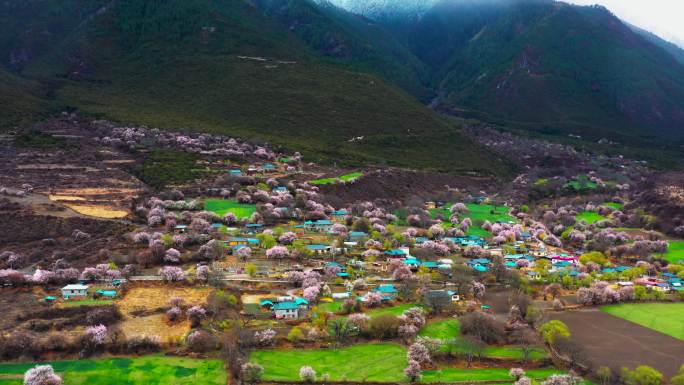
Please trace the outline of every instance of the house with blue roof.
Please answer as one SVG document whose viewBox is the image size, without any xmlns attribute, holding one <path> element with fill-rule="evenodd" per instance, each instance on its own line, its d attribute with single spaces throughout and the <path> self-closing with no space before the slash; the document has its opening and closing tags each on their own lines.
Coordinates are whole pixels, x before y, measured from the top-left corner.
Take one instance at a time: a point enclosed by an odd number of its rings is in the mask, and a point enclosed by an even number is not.
<svg viewBox="0 0 684 385">
<path fill-rule="evenodd" d="M 393 299 L 397 296 L 398 292 L 397 288 L 392 284 L 382 284 L 371 290 L 373 291 L 381 294 L 384 301 Z"/>
<path fill-rule="evenodd" d="M 229 175 L 234 176 L 241 176 L 242 174 L 242 170 L 240 169 L 233 169 L 229 170 Z"/>
<path fill-rule="evenodd" d="M 480 237 L 470 235 L 472 236 L 458 237 L 452 237 L 446 238 L 451 240 L 458 245 L 462 247 L 473 246 L 478 246 L 483 247 L 487 245 L 486 239 Z"/>
<path fill-rule="evenodd" d="M 284 193 L 288 192 L 288 189 L 286 187 L 282 186 L 277 186 L 272 189 L 273 192 L 280 193 Z"/>
<path fill-rule="evenodd" d="M 276 166 L 272 163 L 267 163 L 263 165 L 263 170 L 269 172 L 274 171 L 276 170 Z"/>
<path fill-rule="evenodd" d="M 225 241 L 228 245 L 229 246 L 235 248 L 235 246 L 246 246 L 255 247 L 259 245 L 259 240 L 255 238 L 239 237 L 232 237 Z"/>
<path fill-rule="evenodd" d="M 420 245 L 428 241 L 429 239 L 426 237 L 416 237 L 415 239 L 415 243 L 416 245 Z"/>
<path fill-rule="evenodd" d="M 263 224 L 255 223 L 251 223 L 245 225 L 243 232 L 247 234 L 254 234 L 259 233 L 263 230 L 264 226 Z"/>
<path fill-rule="evenodd" d="M 469 266 L 479 272 L 484 272 L 488 271 L 489 267 L 489 265 L 492 263 L 490 259 L 484 258 L 479 258 L 477 259 L 470 260 L 467 262 L 468 266 Z"/>
<path fill-rule="evenodd" d="M 346 217 L 348 213 L 346 209 L 342 209 L 334 211 L 331 213 L 331 217 L 335 222 L 340 223 L 344 222 Z"/>
<path fill-rule="evenodd" d="M 364 232 L 358 231 L 353 231 L 348 234 L 348 240 L 351 241 L 355 241 L 357 242 L 364 238 L 368 238 L 368 234 Z"/>
<path fill-rule="evenodd" d="M 289 301 L 285 302 L 279 302 L 274 304 L 271 309 L 274 314 L 276 319 L 295 319 L 299 318 L 299 306 L 293 301 Z"/>
<path fill-rule="evenodd" d="M 301 311 L 307 309 L 310 303 L 306 299 L 299 297 L 280 297 L 276 300 L 266 299 L 260 301 L 260 306 L 270 307 L 270 309 L 273 313 L 276 319 L 297 319 L 301 315 Z"/>
<path fill-rule="evenodd" d="M 425 261 L 421 262 L 420 266 L 423 267 L 430 269 L 435 269 L 439 267 L 439 265 L 437 262 L 433 261 Z"/>
<path fill-rule="evenodd" d="M 328 245 L 318 244 L 313 244 L 309 245 L 306 245 L 305 248 L 310 251 L 311 251 L 316 254 L 323 254 L 328 253 L 331 251 L 332 247 Z"/>
<path fill-rule="evenodd" d="M 383 253 L 389 258 L 405 257 L 409 254 L 407 254 L 407 250 L 399 249 L 390 249 L 392 250 L 387 250 Z"/>
<path fill-rule="evenodd" d="M 304 224 L 304 228 L 307 230 L 319 232 L 328 232 L 332 229 L 333 222 L 329 220 L 318 220 L 314 221 L 305 221 Z"/>
</svg>

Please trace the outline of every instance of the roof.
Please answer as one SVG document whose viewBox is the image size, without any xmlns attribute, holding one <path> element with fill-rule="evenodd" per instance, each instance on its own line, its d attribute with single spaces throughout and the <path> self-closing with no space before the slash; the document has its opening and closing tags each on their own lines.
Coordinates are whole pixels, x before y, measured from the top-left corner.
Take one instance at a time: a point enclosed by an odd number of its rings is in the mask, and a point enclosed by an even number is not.
<svg viewBox="0 0 684 385">
<path fill-rule="evenodd" d="M 88 285 L 78 284 L 71 284 L 63 287 L 62 290 L 86 290 L 90 287 Z"/>
<path fill-rule="evenodd" d="M 367 233 L 358 231 L 353 231 L 349 233 L 349 237 L 366 237 L 367 235 Z"/>
<path fill-rule="evenodd" d="M 118 293 L 114 290 L 97 290 L 96 292 L 101 295 L 105 297 L 115 297 L 117 294 Z"/>
<path fill-rule="evenodd" d="M 451 297 L 451 294 L 445 290 L 429 290 L 425 295 L 426 297 L 431 298 L 450 297 Z"/>
<path fill-rule="evenodd" d="M 469 261 L 470 264 L 490 264 L 491 262 L 489 259 L 485 258 L 477 258 L 479 259 L 474 259 Z"/>
<path fill-rule="evenodd" d="M 396 293 L 397 291 L 397 289 L 391 284 L 382 284 L 384 285 L 380 285 L 373 290 L 382 293 Z"/>
<path fill-rule="evenodd" d="M 306 245 L 306 248 L 309 250 L 317 251 L 318 250 L 325 250 L 331 247 L 327 245 L 317 244 L 313 244 L 311 245 Z"/>
<path fill-rule="evenodd" d="M 306 299 L 299 297 L 295 299 L 295 304 L 298 305 L 308 305 L 309 303 Z"/>
<path fill-rule="evenodd" d="M 396 255 L 398 256 L 407 254 L 402 250 L 400 249 L 392 249 L 384 252 L 385 254 L 390 255 Z"/>
<path fill-rule="evenodd" d="M 249 228 L 258 228 L 263 227 L 263 224 L 260 224 L 257 223 L 253 224 L 247 224 L 246 227 Z"/>
<path fill-rule="evenodd" d="M 315 225 L 331 225 L 333 224 L 332 221 L 328 220 L 318 220 L 313 223 Z"/>
<path fill-rule="evenodd" d="M 348 212 L 346 210 L 342 209 L 343 210 L 339 210 L 333 211 L 331 215 L 336 216 L 344 216 L 348 214 Z"/>
<path fill-rule="evenodd" d="M 293 310 L 298 309 L 298 305 L 294 302 L 289 301 L 287 302 L 280 302 L 273 305 L 272 310 Z"/>
</svg>

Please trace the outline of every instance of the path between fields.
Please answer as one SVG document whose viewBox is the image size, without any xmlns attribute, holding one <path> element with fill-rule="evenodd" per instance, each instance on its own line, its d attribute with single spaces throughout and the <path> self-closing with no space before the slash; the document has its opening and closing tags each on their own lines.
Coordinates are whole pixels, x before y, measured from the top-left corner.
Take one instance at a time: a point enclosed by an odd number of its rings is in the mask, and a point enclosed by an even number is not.
<svg viewBox="0 0 684 385">
<path fill-rule="evenodd" d="M 289 283 L 289 281 L 281 280 L 275 280 L 263 279 L 251 278 L 247 275 L 226 275 L 220 279 L 223 281 L 238 281 L 242 282 L 263 283 Z M 132 276 L 128 279 L 131 281 L 161 281 L 163 280 L 162 276 L 156 275 L 147 275 L 143 276 Z"/>
<path fill-rule="evenodd" d="M 620 368 L 626 366 L 632 368 L 643 364 L 651 366 L 662 372 L 668 378 L 676 374 L 679 368 L 684 362 L 684 341 L 675 338 L 603 312 L 595 308 L 553 314 L 552 318 L 558 319 L 566 323 L 571 331 L 572 338 L 584 346 L 588 357 L 594 366 L 607 366 L 619 373 Z"/>
</svg>

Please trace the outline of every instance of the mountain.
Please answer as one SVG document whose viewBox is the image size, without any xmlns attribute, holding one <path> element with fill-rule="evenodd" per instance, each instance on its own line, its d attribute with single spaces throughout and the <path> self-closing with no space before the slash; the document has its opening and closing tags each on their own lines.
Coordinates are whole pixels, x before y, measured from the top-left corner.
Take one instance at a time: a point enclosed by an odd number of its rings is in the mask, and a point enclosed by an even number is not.
<svg viewBox="0 0 684 385">
<path fill-rule="evenodd" d="M 477 120 L 527 134 L 562 139 L 580 137 L 592 144 L 605 137 L 621 144 L 613 152 L 629 147 L 662 154 L 684 143 L 684 69 L 673 48 L 630 27 L 602 7 L 581 7 L 551 0 L 366 0 L 6 0 L 0 4 L 0 60 L 11 73 L 9 90 L 23 95 L 21 105 L 44 111 L 68 107 L 96 117 L 158 126 L 231 133 L 307 152 L 313 159 L 347 165 L 382 164 L 456 172 L 506 173 L 508 169 L 501 160 L 467 140 L 452 120 L 425 107 L 426 103 L 439 112 Z"/>
<path fill-rule="evenodd" d="M 45 89 L 39 83 L 18 77 L 10 72 L 0 69 L 0 132 L 13 129 L 20 126 L 29 124 L 36 120 L 46 116 L 50 108 L 50 104 L 45 98 Z"/>
<path fill-rule="evenodd" d="M 405 17 L 412 18 L 419 17 L 430 9 L 436 4 L 438 0 L 404 0 L 400 1 L 394 0 L 317 0 L 321 3 L 329 3 L 359 15 L 362 15 L 375 20 L 389 19 L 393 19 Z"/>
<path fill-rule="evenodd" d="M 604 8 L 597 6 L 583 7 L 550 0 L 441 0 L 418 17 L 374 18 L 380 11 L 364 12 L 376 22 L 394 33 L 430 70 L 430 88 L 440 97 L 431 104 L 441 111 L 540 133 L 561 136 L 578 135 L 593 141 L 606 137 L 631 145 L 639 146 L 665 140 L 684 141 L 684 66 L 678 61 L 680 51 L 640 32 L 636 32 Z"/>
<path fill-rule="evenodd" d="M 11 0 L 0 3 L 0 58 L 5 58 L 5 67 L 17 71 L 12 78 L 48 87 L 50 100 L 41 101 L 57 108 L 71 108 L 92 116 L 168 128 L 201 130 L 263 140 L 306 153 L 307 159 L 347 165 L 382 164 L 459 173 L 506 174 L 512 169 L 504 161 L 465 137 L 455 125 L 424 106 L 415 97 L 430 97 L 423 78 L 426 67 L 389 32 L 339 8 L 321 7 L 309 1 L 267 0 L 89 0 Z"/>
<path fill-rule="evenodd" d="M 679 62 L 684 65 L 684 50 L 681 46 L 674 43 L 661 38 L 655 34 L 643 29 L 629 24 L 625 24 L 627 25 L 638 34 L 640 35 L 652 43 L 660 47 L 669 53 Z"/>
</svg>

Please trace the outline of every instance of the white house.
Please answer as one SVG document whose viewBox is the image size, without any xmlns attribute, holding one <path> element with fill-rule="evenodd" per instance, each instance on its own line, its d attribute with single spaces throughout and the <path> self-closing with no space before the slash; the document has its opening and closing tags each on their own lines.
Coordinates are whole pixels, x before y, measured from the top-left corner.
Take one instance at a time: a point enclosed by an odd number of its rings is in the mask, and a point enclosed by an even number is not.
<svg viewBox="0 0 684 385">
<path fill-rule="evenodd" d="M 61 290 L 63 298 L 67 299 L 75 297 L 87 297 L 88 293 L 89 286 L 80 284 L 71 284 L 62 288 Z"/>
<path fill-rule="evenodd" d="M 273 305 L 272 309 L 277 319 L 297 319 L 299 316 L 299 306 L 294 302 L 280 302 Z"/>
</svg>

